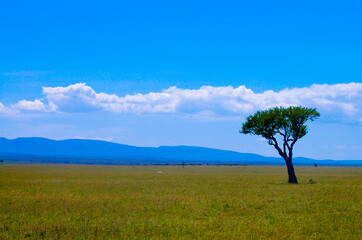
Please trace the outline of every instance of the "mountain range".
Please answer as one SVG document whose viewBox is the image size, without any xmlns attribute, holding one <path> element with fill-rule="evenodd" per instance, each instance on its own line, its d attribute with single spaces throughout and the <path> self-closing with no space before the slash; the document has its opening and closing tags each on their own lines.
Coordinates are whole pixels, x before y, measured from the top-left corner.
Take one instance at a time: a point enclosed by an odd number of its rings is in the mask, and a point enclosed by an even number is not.
<svg viewBox="0 0 362 240">
<path fill-rule="evenodd" d="M 201 164 L 234 164 L 257 165 L 284 165 L 284 161 L 280 158 L 268 157 L 262 156 L 257 154 L 245 153 L 201 147 L 185 146 L 139 147 L 109 142 L 97 140 L 76 139 L 56 140 L 34 137 L 10 139 L 0 138 L 0 158 L 3 162 L 42 163 L 61 163 L 84 164 L 95 164 L 136 165 L 169 164 Z M 362 166 L 362 160 L 317 160 L 297 157 L 293 159 L 294 165 L 312 165 L 316 164 L 322 166 Z"/>
</svg>

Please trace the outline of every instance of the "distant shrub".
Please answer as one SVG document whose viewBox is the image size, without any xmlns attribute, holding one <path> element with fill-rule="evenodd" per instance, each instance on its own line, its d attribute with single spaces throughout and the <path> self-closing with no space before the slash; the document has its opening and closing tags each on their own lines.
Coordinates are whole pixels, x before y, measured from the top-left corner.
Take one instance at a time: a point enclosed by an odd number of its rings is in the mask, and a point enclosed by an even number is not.
<svg viewBox="0 0 362 240">
<path fill-rule="evenodd" d="M 309 179 L 309 183 L 312 184 L 316 184 L 317 182 L 313 179 Z"/>
</svg>

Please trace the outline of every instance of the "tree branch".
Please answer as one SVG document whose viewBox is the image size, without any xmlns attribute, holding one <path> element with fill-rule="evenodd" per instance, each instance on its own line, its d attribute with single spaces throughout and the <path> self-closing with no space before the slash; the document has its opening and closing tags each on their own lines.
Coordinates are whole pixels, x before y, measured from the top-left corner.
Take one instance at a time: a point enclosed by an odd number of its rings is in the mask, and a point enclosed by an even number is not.
<svg viewBox="0 0 362 240">
<path fill-rule="evenodd" d="M 286 134 L 284 134 L 278 129 L 277 128 L 277 132 L 285 138 L 286 136 Z"/>
<path fill-rule="evenodd" d="M 277 150 L 280 156 L 284 158 L 283 159 L 287 161 L 288 160 L 288 156 L 281 150 L 278 144 L 276 139 L 274 137 L 270 138 L 272 139 L 274 143 L 273 145 Z"/>
</svg>

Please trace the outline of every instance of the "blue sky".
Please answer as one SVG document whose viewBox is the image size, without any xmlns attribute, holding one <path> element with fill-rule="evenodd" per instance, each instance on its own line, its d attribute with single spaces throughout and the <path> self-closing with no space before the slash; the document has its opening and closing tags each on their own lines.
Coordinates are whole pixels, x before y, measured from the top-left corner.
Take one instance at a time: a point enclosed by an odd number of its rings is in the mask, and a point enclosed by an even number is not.
<svg viewBox="0 0 362 240">
<path fill-rule="evenodd" d="M 358 1 L 60 1 L 0 1 L 0 125 L 0 136 L 11 138 L 27 136 L 37 136 L 57 139 L 76 138 L 104 139 L 116 142 L 140 146 L 181 145 L 194 145 L 257 153 L 268 156 L 278 156 L 275 150 L 259 137 L 239 135 L 238 131 L 245 117 L 257 110 L 279 105 L 302 105 L 319 108 L 322 117 L 309 125 L 310 133 L 298 142 L 295 148 L 295 155 L 320 159 L 362 159 L 362 111 L 361 107 L 362 83 L 362 3 Z"/>
</svg>

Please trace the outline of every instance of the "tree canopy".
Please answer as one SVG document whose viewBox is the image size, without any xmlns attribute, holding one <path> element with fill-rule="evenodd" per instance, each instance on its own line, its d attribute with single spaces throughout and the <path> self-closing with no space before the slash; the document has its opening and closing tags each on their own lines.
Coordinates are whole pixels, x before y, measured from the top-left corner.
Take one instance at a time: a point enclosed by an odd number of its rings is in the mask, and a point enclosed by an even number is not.
<svg viewBox="0 0 362 240">
<path fill-rule="evenodd" d="M 257 111 L 255 114 L 248 116 L 240 131 L 240 133 L 246 134 L 259 135 L 268 140 L 268 143 L 276 148 L 279 154 L 285 160 L 289 170 L 294 170 L 292 163 L 293 149 L 294 145 L 297 141 L 299 139 L 305 136 L 308 132 L 307 126 L 305 124 L 308 120 L 313 121 L 319 117 L 320 113 L 314 108 L 300 107 L 302 106 L 296 107 L 292 106 L 287 108 L 281 107 L 276 107 L 262 111 Z M 282 146 L 279 146 L 276 135 L 280 135 L 283 142 Z M 296 176 L 292 182 L 297 183 Z M 290 164 L 292 169 L 289 169 Z"/>
</svg>

